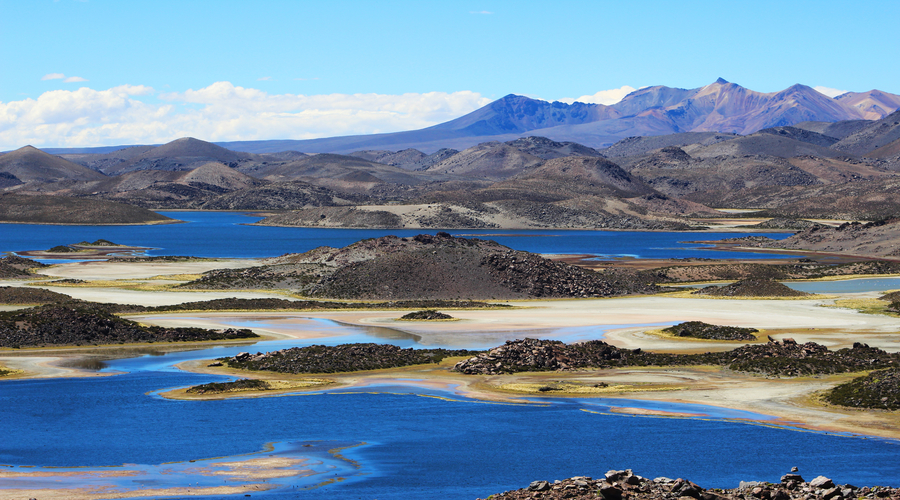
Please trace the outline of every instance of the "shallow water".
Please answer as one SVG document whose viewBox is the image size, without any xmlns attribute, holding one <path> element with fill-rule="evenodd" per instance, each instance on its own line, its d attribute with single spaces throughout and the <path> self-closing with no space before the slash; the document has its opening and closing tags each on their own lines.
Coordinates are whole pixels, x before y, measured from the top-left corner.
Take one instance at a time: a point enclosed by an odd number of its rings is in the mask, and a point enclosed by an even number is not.
<svg viewBox="0 0 900 500">
<path fill-rule="evenodd" d="M 576 475 L 599 476 L 611 468 L 631 468 L 644 476 L 686 477 L 706 487 L 735 487 L 740 480 L 776 481 L 794 465 L 811 478 L 822 473 L 840 483 L 898 485 L 900 442 L 835 435 L 741 422 L 741 418 L 766 419 L 761 415 L 711 406 L 610 399 L 566 399 L 532 398 L 532 404 L 501 404 L 470 400 L 447 391 L 416 387 L 414 383 L 316 392 L 275 397 L 201 401 L 172 401 L 157 396 L 162 390 L 222 380 L 226 377 L 181 372 L 172 366 L 180 361 L 233 355 L 240 350 L 262 351 L 323 341 L 264 341 L 254 346 L 218 348 L 108 361 L 105 370 L 129 373 L 97 378 L 9 381 L 0 385 L 0 420 L 5 435 L 0 445 L 0 464 L 88 468 L 142 463 L 140 481 L 157 481 L 161 463 L 182 462 L 159 486 L 212 481 L 180 470 L 187 461 L 260 452 L 269 442 L 303 457 L 305 443 L 329 449 L 336 443 L 359 444 L 340 453 L 351 463 L 332 460 L 319 476 L 281 481 L 281 488 L 254 497 L 328 499 L 473 498 L 524 486 L 536 479 L 560 479 Z M 616 406 L 695 414 L 694 419 L 623 415 L 610 412 Z M 366 338 L 368 331 L 325 321 L 324 326 Z M 317 485 L 329 474 L 342 480 L 308 490 L 299 489 Z M 601 327 L 589 330 L 602 337 Z M 329 459 L 320 453 L 311 458 Z M 0 482 L 0 489 L 13 483 Z M 368 340 L 385 341 L 371 335 Z"/>
</svg>

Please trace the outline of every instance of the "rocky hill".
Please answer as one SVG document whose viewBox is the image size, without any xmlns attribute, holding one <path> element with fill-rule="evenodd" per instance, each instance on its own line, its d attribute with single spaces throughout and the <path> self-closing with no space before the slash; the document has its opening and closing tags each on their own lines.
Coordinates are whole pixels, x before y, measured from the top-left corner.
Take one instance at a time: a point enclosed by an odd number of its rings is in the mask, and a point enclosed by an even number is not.
<svg viewBox="0 0 900 500">
<path fill-rule="evenodd" d="M 778 241 L 762 242 L 759 246 L 770 248 L 781 248 L 853 255 L 855 256 L 900 258 L 900 218 L 893 218 L 863 224 L 858 222 L 843 224 L 837 227 L 813 227 L 802 231 L 784 240 Z"/>
<path fill-rule="evenodd" d="M 769 279 L 759 279 L 752 278 L 741 280 L 731 284 L 723 286 L 709 286 L 693 292 L 693 294 L 700 295 L 705 295 L 715 297 L 800 297 L 811 296 L 812 294 L 792 289 L 776 281 Z"/>
<path fill-rule="evenodd" d="M 799 344 L 790 338 L 781 342 L 773 341 L 763 344 L 749 344 L 730 351 L 698 354 L 668 354 L 618 348 L 598 340 L 566 345 L 560 341 L 525 339 L 514 340 L 456 364 L 453 370 L 466 374 L 496 374 L 538 371 L 573 370 L 585 368 L 606 368 L 630 366 L 673 366 L 718 365 L 732 370 L 772 376 L 793 377 L 818 374 L 842 373 L 898 366 L 900 354 L 891 353 L 856 342 L 853 347 L 833 351 L 820 344 L 812 343 Z"/>
<path fill-rule="evenodd" d="M 361 241 L 340 249 L 323 247 L 301 254 L 284 256 L 258 268 L 215 271 L 196 281 L 183 286 L 190 288 L 287 288 L 309 296 L 350 299 L 393 300 L 416 299 L 498 299 L 576 297 L 599 297 L 659 292 L 660 288 L 645 281 L 637 272 L 613 270 L 598 273 L 574 266 L 549 260 L 535 254 L 512 250 L 493 241 L 452 237 L 444 232 L 434 236 L 425 234 L 413 238 L 383 237 Z"/>
<path fill-rule="evenodd" d="M 0 194 L 0 221 L 18 223 L 57 224 L 151 224 L 179 222 L 174 219 L 139 207 L 105 200 L 94 200 L 57 196 L 37 195 L 31 196 L 8 194 Z"/>
<path fill-rule="evenodd" d="M 0 156 L 0 173 L 4 173 L 13 178 L 25 183 L 49 183 L 63 181 L 82 181 L 103 179 L 104 175 L 85 167 L 56 156 L 51 155 L 31 146 L 26 146 Z"/>
<path fill-rule="evenodd" d="M 247 370 L 261 370 L 295 374 L 306 373 L 334 373 L 382 369 L 413 365 L 439 363 L 444 357 L 463 356 L 472 356 L 476 351 L 437 349 L 403 349 L 396 346 L 367 343 L 365 344 L 349 344 L 334 346 L 315 345 L 256 354 L 242 353 L 234 357 L 223 360 L 231 368 Z"/>
<path fill-rule="evenodd" d="M 197 328 L 177 328 L 147 327 L 111 314 L 104 306 L 83 302 L 67 302 L 60 304 L 53 304 L 22 310 L 0 312 L 0 347 L 15 348 L 33 346 L 68 345 L 93 345 L 144 342 L 177 342 L 214 340 L 228 340 L 259 337 L 251 331 L 230 329 L 216 331 Z"/>
<path fill-rule="evenodd" d="M 24 258 L 14 255 L 11 255 L 0 258 L 0 279 L 8 279 L 29 278 L 34 277 L 28 270 L 47 267 L 47 265 L 30 259 Z"/>
</svg>

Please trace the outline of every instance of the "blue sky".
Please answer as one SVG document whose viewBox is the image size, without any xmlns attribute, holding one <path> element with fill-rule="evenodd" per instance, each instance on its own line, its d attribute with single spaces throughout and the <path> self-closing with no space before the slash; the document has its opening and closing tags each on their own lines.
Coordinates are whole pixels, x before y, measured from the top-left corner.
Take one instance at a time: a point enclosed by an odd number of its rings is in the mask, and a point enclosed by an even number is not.
<svg viewBox="0 0 900 500">
<path fill-rule="evenodd" d="M 880 90 L 900 94 L 900 68 L 895 61 L 898 44 L 892 34 L 900 20 L 900 2 L 762 1 L 677 2 L 337 1 L 284 1 L 0 0 L 0 65 L 0 151 L 30 143 L 41 147 L 165 142 L 185 135 L 211 140 L 304 138 L 420 128 L 458 116 L 511 92 L 543 99 L 613 101 L 629 89 L 653 84 L 695 89 L 722 77 L 756 91 L 775 92 L 796 83 L 853 91 Z M 627 88 L 592 98 L 597 92 Z"/>
</svg>

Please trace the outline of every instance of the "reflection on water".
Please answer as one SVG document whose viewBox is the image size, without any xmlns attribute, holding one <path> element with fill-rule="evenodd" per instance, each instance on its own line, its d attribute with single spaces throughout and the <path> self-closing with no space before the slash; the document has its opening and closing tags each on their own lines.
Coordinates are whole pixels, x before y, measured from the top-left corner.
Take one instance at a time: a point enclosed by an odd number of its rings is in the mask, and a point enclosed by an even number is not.
<svg viewBox="0 0 900 500">
<path fill-rule="evenodd" d="M 50 488 L 64 490 L 82 488 L 89 484 L 93 488 L 134 494 L 135 496 L 164 495 L 226 494 L 235 488 L 246 488 L 256 494 L 261 490 L 283 492 L 311 489 L 338 481 L 343 482 L 364 474 L 359 463 L 343 457 L 340 452 L 364 444 L 333 441 L 271 443 L 264 451 L 242 455 L 155 464 L 129 464 L 105 467 L 47 467 L 11 468 L 0 489 L 7 488 L 37 489 Z M 170 489 L 170 491 L 145 491 Z"/>
</svg>

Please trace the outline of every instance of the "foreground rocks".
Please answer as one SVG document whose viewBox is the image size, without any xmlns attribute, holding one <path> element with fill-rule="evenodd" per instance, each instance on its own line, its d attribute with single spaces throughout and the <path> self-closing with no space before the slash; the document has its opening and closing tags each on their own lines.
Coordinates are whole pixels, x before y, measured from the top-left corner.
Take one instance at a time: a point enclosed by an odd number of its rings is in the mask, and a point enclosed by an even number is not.
<svg viewBox="0 0 900 500">
<path fill-rule="evenodd" d="M 695 354 L 668 354 L 618 348 L 598 340 L 568 345 L 554 340 L 525 339 L 508 341 L 503 345 L 456 364 L 453 369 L 464 374 L 498 374 L 534 371 L 571 370 L 583 368 L 607 368 L 629 366 L 673 366 L 718 365 L 733 370 L 771 376 L 785 376 L 790 377 L 817 374 L 842 373 L 900 366 L 900 353 L 891 353 L 856 342 L 853 347 L 831 351 L 821 344 L 811 343 L 799 344 L 791 339 L 744 346 L 730 351 Z"/>
<path fill-rule="evenodd" d="M 663 478 L 649 479 L 636 475 L 630 470 L 619 471 L 611 470 L 601 479 L 581 476 L 553 482 L 540 480 L 532 482 L 527 488 L 490 495 L 491 500 L 559 499 L 642 500 L 791 500 L 900 499 L 900 488 L 875 486 L 860 488 L 850 484 L 840 485 L 821 475 L 808 482 L 795 471 L 784 475 L 779 483 L 742 482 L 739 487 L 731 489 L 706 489 L 688 480 Z"/>
</svg>

